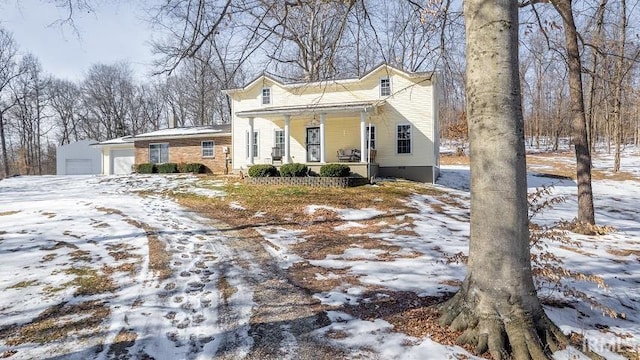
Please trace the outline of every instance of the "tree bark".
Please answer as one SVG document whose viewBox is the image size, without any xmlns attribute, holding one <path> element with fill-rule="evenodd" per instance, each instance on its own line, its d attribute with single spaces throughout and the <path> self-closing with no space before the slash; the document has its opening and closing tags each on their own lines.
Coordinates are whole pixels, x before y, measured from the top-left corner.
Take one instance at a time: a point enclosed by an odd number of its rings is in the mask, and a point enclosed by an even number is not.
<svg viewBox="0 0 640 360">
<path fill-rule="evenodd" d="M 572 141 L 575 149 L 576 161 L 576 171 L 578 190 L 578 211 L 577 222 L 595 225 L 595 218 L 593 200 L 591 168 L 591 154 L 587 136 L 587 129 L 581 73 L 582 69 L 577 36 L 577 29 L 574 20 L 572 9 L 572 0 L 557 0 L 552 3 L 562 17 L 565 30 L 565 43 L 567 50 L 567 58 L 569 74 L 569 88 L 571 105 L 572 131 Z"/>
<path fill-rule="evenodd" d="M 620 28 L 620 33 L 618 55 L 619 57 L 616 63 L 615 84 L 614 107 L 613 111 L 614 123 L 615 150 L 613 172 L 619 172 L 621 164 L 621 145 L 623 141 L 622 116 L 622 93 L 625 75 L 625 51 L 627 27 L 626 0 L 621 0 L 620 5 L 620 19 L 621 23 Z"/>
<path fill-rule="evenodd" d="M 0 143 L 2 152 L 3 160 L 3 165 L 4 177 L 8 177 L 9 175 L 9 163 L 7 151 L 6 142 L 4 123 L 4 113 L 0 111 Z"/>
<path fill-rule="evenodd" d="M 547 359 L 558 343 L 566 341 L 563 334 L 547 317 L 537 297 L 532 276 L 529 246 L 527 191 L 524 133 L 518 66 L 518 14 L 517 3 L 511 0 L 466 0 L 464 4 L 466 31 L 466 103 L 469 125 L 471 160 L 471 232 L 467 275 L 458 293 L 440 307 L 442 324 L 464 332 L 458 341 L 473 345 L 479 354 L 489 351 L 494 359 Z"/>
</svg>

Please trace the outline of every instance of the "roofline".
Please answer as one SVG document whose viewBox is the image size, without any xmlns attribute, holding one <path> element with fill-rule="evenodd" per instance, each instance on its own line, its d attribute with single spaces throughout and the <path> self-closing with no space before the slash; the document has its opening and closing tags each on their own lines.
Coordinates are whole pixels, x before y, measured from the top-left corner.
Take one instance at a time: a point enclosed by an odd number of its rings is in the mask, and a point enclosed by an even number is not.
<svg viewBox="0 0 640 360">
<path fill-rule="evenodd" d="M 436 75 L 437 71 L 419 72 L 409 72 L 398 68 L 387 63 L 383 62 L 376 66 L 371 70 L 359 77 L 340 79 L 334 79 L 306 82 L 283 83 L 265 73 L 261 74 L 242 87 L 222 90 L 222 93 L 227 94 L 231 94 L 246 90 L 251 87 L 262 78 L 272 81 L 283 87 L 293 88 L 303 86 L 321 86 L 333 83 L 337 84 L 344 83 L 349 83 L 363 80 L 379 70 L 381 67 L 388 67 L 411 78 L 422 77 L 431 77 Z"/>
<path fill-rule="evenodd" d="M 185 134 L 160 135 L 150 136 L 134 136 L 132 140 L 134 141 L 153 140 L 161 140 L 182 139 L 189 138 L 187 139 L 199 138 L 222 137 L 227 136 L 231 136 L 231 132 L 211 132 L 209 133 Z"/>
<path fill-rule="evenodd" d="M 367 112 L 374 110 L 385 103 L 384 99 L 375 101 L 361 102 L 354 103 L 320 104 L 293 106 L 285 107 L 263 108 L 248 110 L 234 113 L 236 116 L 245 118 L 252 117 L 260 117 L 272 115 L 282 115 L 284 116 L 299 115 L 307 113 L 334 113 L 357 110 Z"/>
<path fill-rule="evenodd" d="M 100 143 L 90 144 L 91 147 L 101 148 L 118 147 L 133 147 L 134 145 L 133 141 L 129 142 L 115 143 L 110 143 L 102 144 Z"/>
</svg>

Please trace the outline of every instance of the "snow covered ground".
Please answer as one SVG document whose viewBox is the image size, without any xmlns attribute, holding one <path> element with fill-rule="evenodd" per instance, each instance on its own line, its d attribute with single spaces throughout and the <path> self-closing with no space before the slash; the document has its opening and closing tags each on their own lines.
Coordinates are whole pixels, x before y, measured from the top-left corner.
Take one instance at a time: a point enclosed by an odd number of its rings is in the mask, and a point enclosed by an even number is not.
<svg viewBox="0 0 640 360">
<path fill-rule="evenodd" d="M 267 272 L 251 253 L 233 246 L 233 235 L 218 228 L 217 223 L 180 207 L 165 194 L 167 190 L 213 197 L 223 196 L 222 181 L 202 180 L 189 176 L 61 176 L 13 177 L 0 181 L 0 358 L 19 359 L 46 358 L 82 359 L 141 358 L 167 359 L 230 358 L 250 358 L 257 340 L 249 325 L 261 301 L 251 278 Z M 322 204 L 307 204 L 306 213 L 333 211 L 340 220 L 330 225 L 347 239 L 366 236 L 393 247 L 392 251 L 356 246 L 320 259 L 305 259 L 292 249 L 307 240 L 305 227 L 265 225 L 256 229 L 265 241 L 264 248 L 283 272 L 304 261 L 323 271 L 315 274 L 316 279 L 336 282 L 335 286 L 311 295 L 330 309 L 326 312 L 330 321 L 308 334 L 343 350 L 345 358 L 418 359 L 475 358 L 460 347 L 441 345 L 428 336 L 416 338 L 397 331 L 390 322 L 380 318 L 361 318 L 345 310 L 380 300 L 385 291 L 413 293 L 421 297 L 438 296 L 453 291 L 466 272 L 463 264 L 445 262 L 445 257 L 467 252 L 469 229 L 469 166 L 444 166 L 437 188 L 443 191 L 442 196 L 414 195 L 407 201 L 417 212 L 404 215 L 377 209 L 335 209 Z M 603 277 L 608 287 L 602 289 L 588 282 L 567 283 L 620 314 L 617 318 L 603 316 L 598 309 L 566 297 L 564 308 L 546 306 L 547 313 L 565 331 L 585 335 L 585 345 L 611 359 L 623 358 L 610 351 L 640 349 L 640 181 L 594 180 L 597 223 L 615 228 L 615 232 L 595 237 L 570 235 L 583 246 L 573 248 L 550 243 L 553 252 L 564 260 L 566 268 Z M 574 219 L 576 213 L 575 182 L 538 175 L 545 170 L 541 165 L 529 174 L 529 189 L 554 183 L 554 195 L 566 195 L 568 199 L 535 219 L 542 224 Z M 278 344 L 283 358 L 299 359 L 298 336 L 293 334 L 290 323 L 282 322 L 283 337 Z M 631 149 L 623 159 L 622 168 L 640 177 L 640 153 Z M 593 161 L 596 169 L 609 169 L 613 158 L 601 155 Z M 158 259 L 153 244 L 165 243 L 168 259 Z M 582 358 L 574 348 L 555 355 L 559 359 Z M 346 274 L 357 281 L 340 281 Z M 542 296 L 559 297 L 548 290 Z M 171 269 L 163 274 L 162 263 Z M 229 207 L 243 208 L 239 202 Z M 394 221 L 384 221 L 388 214 Z"/>
</svg>

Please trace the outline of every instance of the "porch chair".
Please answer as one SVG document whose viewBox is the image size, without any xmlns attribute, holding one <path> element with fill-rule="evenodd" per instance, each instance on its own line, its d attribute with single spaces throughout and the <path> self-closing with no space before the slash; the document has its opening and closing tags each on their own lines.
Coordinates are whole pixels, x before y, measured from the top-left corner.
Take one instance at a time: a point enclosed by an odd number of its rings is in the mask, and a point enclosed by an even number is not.
<svg viewBox="0 0 640 360">
<path fill-rule="evenodd" d="M 273 147 L 271 153 L 272 164 L 277 161 L 278 161 L 281 163 L 282 163 L 283 151 L 283 149 L 279 147 Z"/>
<path fill-rule="evenodd" d="M 355 162 L 360 161 L 360 151 L 357 149 L 349 149 L 347 150 L 343 149 L 339 149 L 337 152 L 338 160 L 342 162 Z"/>
</svg>

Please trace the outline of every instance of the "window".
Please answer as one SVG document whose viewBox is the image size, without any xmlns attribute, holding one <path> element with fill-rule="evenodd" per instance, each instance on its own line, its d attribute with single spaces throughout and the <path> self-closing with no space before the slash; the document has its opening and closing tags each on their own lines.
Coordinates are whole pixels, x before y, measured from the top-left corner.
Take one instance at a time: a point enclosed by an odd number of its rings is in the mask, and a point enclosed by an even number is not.
<svg viewBox="0 0 640 360">
<path fill-rule="evenodd" d="M 387 77 L 380 79 L 380 96 L 387 96 L 391 95 L 391 86 L 390 79 Z"/>
<path fill-rule="evenodd" d="M 253 140 L 253 156 L 255 157 L 259 157 L 258 150 L 258 132 L 254 132 L 253 135 L 254 135 Z M 246 155 L 248 159 L 250 157 L 249 150 L 249 133 L 247 130 L 245 138 L 246 142 Z"/>
<path fill-rule="evenodd" d="M 265 105 L 271 104 L 271 89 L 269 88 L 263 88 L 262 91 L 262 104 Z"/>
<path fill-rule="evenodd" d="M 284 131 L 282 130 L 275 130 L 275 136 L 274 143 L 274 147 L 281 149 L 284 149 Z"/>
<path fill-rule="evenodd" d="M 397 154 L 407 154 L 411 153 L 411 125 L 407 124 L 403 124 L 401 125 L 397 125 Z"/>
<path fill-rule="evenodd" d="M 169 162 L 169 143 L 164 143 L 160 144 L 149 144 L 149 162 L 154 164 L 158 164 L 165 163 Z"/>
<path fill-rule="evenodd" d="M 376 149 L 376 131 L 375 126 L 371 125 L 372 126 L 367 126 L 367 147 L 372 149 Z"/>
<path fill-rule="evenodd" d="M 215 152 L 214 150 L 215 142 L 212 140 L 208 141 L 202 141 L 202 157 L 214 157 Z"/>
</svg>

